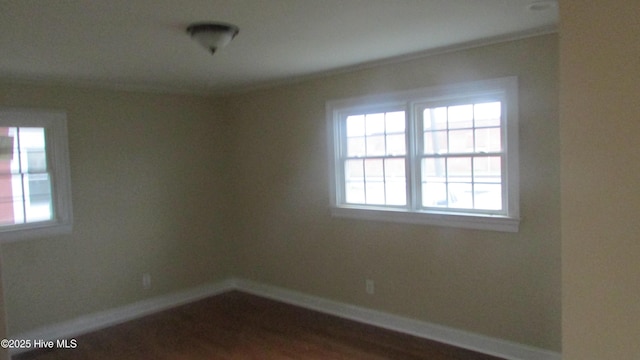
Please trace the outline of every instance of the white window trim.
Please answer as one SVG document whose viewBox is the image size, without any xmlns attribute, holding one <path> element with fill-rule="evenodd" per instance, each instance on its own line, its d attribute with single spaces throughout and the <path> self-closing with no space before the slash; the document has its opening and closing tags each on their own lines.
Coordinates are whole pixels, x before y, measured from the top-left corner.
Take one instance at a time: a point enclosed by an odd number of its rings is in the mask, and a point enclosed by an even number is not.
<svg viewBox="0 0 640 360">
<path fill-rule="evenodd" d="M 518 82 L 516 76 L 457 84 L 423 88 L 419 89 L 353 98 L 328 101 L 326 105 L 328 140 L 329 138 L 329 182 L 331 209 L 331 216 L 368 220 L 431 225 L 473 229 L 509 232 L 518 232 L 520 220 L 519 207 L 519 197 L 518 92 Z M 339 198 L 340 186 L 344 182 L 339 159 L 341 142 L 339 128 L 341 119 L 346 112 L 370 112 L 375 110 L 402 107 L 411 115 L 411 108 L 420 103 L 452 100 L 464 97 L 475 97 L 500 94 L 506 104 L 506 111 L 501 115 L 506 135 L 503 140 L 503 148 L 505 153 L 506 171 L 505 175 L 507 215 L 489 215 L 456 211 L 424 211 L 402 207 L 398 208 L 380 206 L 341 204 Z M 417 179 L 406 179 L 414 183 Z M 414 198 L 410 203 L 416 203 Z M 414 174 L 414 178 L 420 175 Z M 409 192 L 408 197 L 413 196 Z"/>
<path fill-rule="evenodd" d="M 8 242 L 46 236 L 52 236 L 71 233 L 73 223 L 71 193 L 71 184 L 68 145 L 66 112 L 52 110 L 42 110 L 15 108 L 0 108 L 0 127 L 40 127 L 45 128 L 47 139 L 47 146 L 48 158 L 51 164 L 52 186 L 52 199 L 55 217 L 53 220 L 5 226 L 0 227 L 0 242 Z"/>
</svg>

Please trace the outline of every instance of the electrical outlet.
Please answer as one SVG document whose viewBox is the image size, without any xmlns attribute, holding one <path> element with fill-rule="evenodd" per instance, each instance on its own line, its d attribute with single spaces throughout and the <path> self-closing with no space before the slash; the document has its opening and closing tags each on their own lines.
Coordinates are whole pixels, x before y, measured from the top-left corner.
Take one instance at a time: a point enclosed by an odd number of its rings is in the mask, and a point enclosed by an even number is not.
<svg viewBox="0 0 640 360">
<path fill-rule="evenodd" d="M 143 289 L 147 290 L 151 288 L 151 275 L 148 273 L 143 273 L 142 278 L 142 285 Z"/>
<path fill-rule="evenodd" d="M 374 281 L 370 279 L 366 279 L 365 282 L 365 289 L 367 294 L 372 295 L 375 293 L 375 285 Z"/>
</svg>

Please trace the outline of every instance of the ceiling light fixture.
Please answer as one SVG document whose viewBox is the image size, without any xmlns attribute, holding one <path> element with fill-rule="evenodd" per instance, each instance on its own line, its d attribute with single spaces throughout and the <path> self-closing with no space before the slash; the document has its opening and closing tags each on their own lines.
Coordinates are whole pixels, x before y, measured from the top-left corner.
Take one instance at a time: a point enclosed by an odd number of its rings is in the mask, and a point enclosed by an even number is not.
<svg viewBox="0 0 640 360">
<path fill-rule="evenodd" d="M 529 11 L 539 12 L 544 11 L 546 11 L 557 7 L 557 2 L 552 0 L 543 0 L 541 1 L 535 1 L 526 6 Z"/>
<path fill-rule="evenodd" d="M 239 33 L 239 29 L 237 26 L 223 23 L 195 23 L 188 26 L 186 30 L 194 40 L 206 48 L 213 54 L 219 49 L 225 46 Z"/>
</svg>

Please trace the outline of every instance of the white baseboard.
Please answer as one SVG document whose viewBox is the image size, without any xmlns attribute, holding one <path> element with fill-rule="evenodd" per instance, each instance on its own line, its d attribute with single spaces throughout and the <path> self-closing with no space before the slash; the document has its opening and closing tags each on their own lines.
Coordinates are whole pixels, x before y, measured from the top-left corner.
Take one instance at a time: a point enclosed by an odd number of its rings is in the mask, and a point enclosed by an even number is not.
<svg viewBox="0 0 640 360">
<path fill-rule="evenodd" d="M 11 339 L 47 340 L 68 339 L 83 334 L 98 330 L 168 309 L 229 291 L 235 289 L 235 281 L 226 280 L 220 282 L 208 284 L 182 291 L 144 300 L 120 307 L 83 316 L 67 321 L 42 327 L 20 334 L 10 335 Z M 31 350 L 27 349 L 10 349 L 10 356 Z"/>
<path fill-rule="evenodd" d="M 402 317 L 322 298 L 278 287 L 242 279 L 231 279 L 209 284 L 171 294 L 145 300 L 121 307 L 83 316 L 66 322 L 55 324 L 12 336 L 13 339 L 34 339 L 49 340 L 66 339 L 100 329 L 191 302 L 233 290 L 237 290 L 282 302 L 383 328 L 415 336 L 445 343 L 510 360 L 561 360 L 561 353 L 550 351 L 430 323 Z M 30 349 L 12 349 L 9 354 L 13 355 Z"/>
<path fill-rule="evenodd" d="M 233 283 L 236 289 L 252 294 L 351 320 L 395 331 L 427 339 L 433 340 L 478 352 L 511 360 L 561 360 L 561 353 L 554 352 L 525 345 L 434 324 L 394 315 L 322 298 L 282 288 L 241 279 L 234 279 Z"/>
</svg>

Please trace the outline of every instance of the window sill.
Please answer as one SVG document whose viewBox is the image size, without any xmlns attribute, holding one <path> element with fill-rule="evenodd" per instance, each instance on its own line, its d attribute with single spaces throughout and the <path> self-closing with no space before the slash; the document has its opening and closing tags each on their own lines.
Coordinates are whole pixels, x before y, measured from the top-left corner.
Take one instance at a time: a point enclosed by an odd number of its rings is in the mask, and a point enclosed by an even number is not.
<svg viewBox="0 0 640 360">
<path fill-rule="evenodd" d="M 352 207 L 331 207 L 331 216 L 346 218 L 365 220 L 381 221 L 416 224 L 442 226 L 468 229 L 485 230 L 504 232 L 519 232 L 519 227 L 520 219 L 502 216 L 498 216 L 471 214 L 450 214 L 430 212 L 412 212 L 401 209 L 387 209 L 381 210 L 377 209 Z"/>
<path fill-rule="evenodd" d="M 71 222 L 64 222 L 46 221 L 48 222 L 32 223 L 26 224 L 19 226 L 8 227 L 4 229 L 0 228 L 0 243 L 5 243 L 42 237 L 49 237 L 72 233 L 72 226 Z"/>
</svg>

